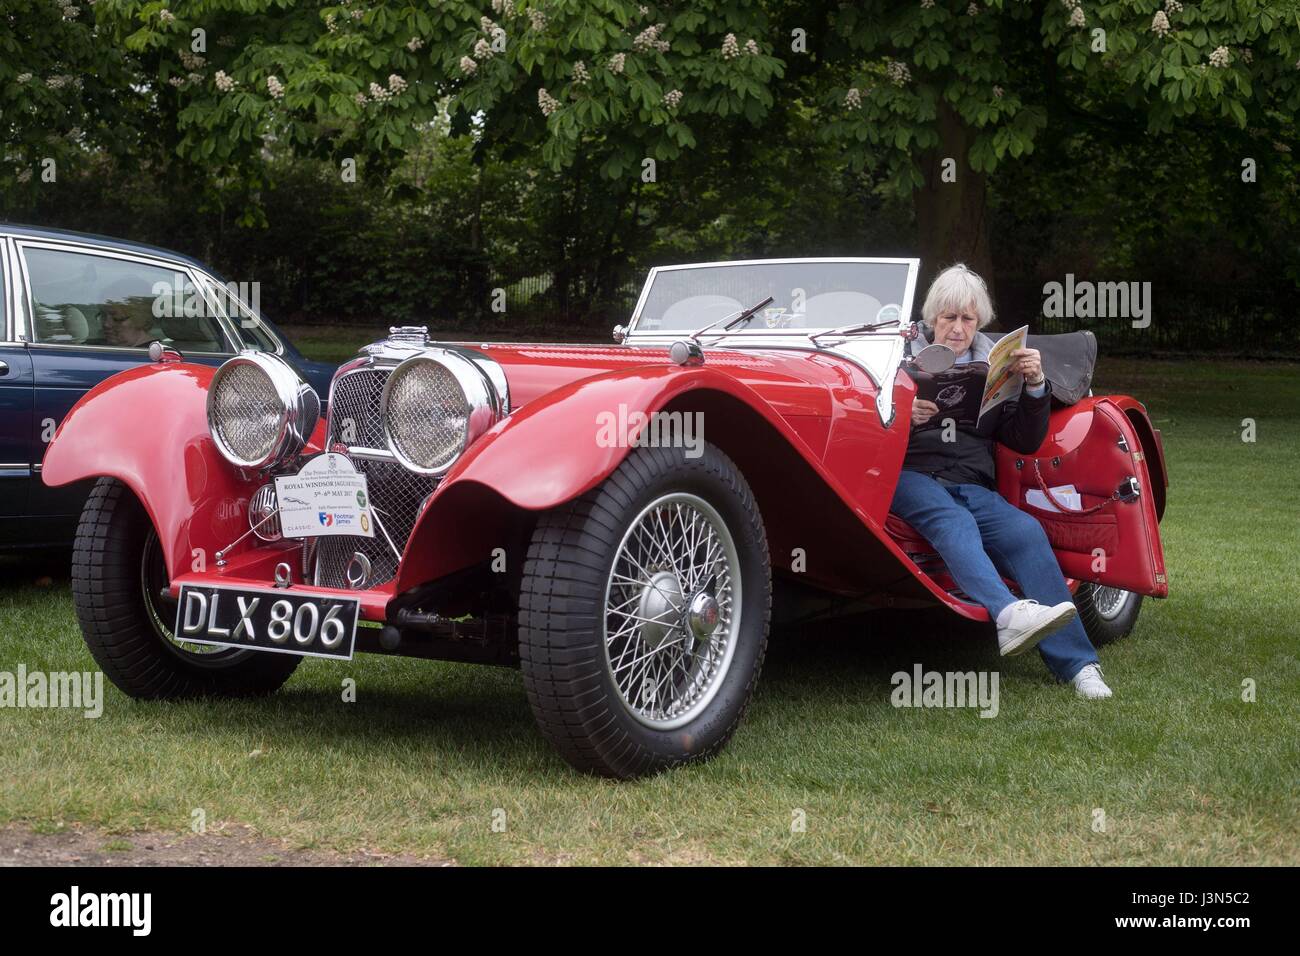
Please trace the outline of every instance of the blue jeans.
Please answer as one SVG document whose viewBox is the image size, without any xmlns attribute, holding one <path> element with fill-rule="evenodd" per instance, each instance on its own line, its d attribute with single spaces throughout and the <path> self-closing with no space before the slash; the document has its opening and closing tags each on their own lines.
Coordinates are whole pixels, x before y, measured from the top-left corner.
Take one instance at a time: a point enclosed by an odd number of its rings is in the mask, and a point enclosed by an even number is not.
<svg viewBox="0 0 1300 956">
<path fill-rule="evenodd" d="M 957 586 L 986 609 L 994 620 L 1007 605 L 1017 600 L 1001 579 L 1003 575 L 1017 582 L 1025 598 L 1050 606 L 1073 599 L 1041 525 L 1029 515 L 1015 508 L 997 493 L 977 484 L 946 484 L 922 473 L 902 470 L 890 509 L 929 541 L 943 559 Z M 1099 661 L 1081 622 L 1077 619 L 1040 642 L 1037 649 L 1056 678 L 1067 682 L 1085 666 Z"/>
</svg>

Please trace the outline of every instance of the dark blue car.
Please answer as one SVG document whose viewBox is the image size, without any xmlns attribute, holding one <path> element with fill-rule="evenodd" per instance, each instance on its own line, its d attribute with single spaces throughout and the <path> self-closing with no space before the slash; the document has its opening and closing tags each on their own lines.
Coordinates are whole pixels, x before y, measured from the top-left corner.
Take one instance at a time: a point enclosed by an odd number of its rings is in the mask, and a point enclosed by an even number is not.
<svg viewBox="0 0 1300 956">
<path fill-rule="evenodd" d="M 230 285 L 197 260 L 172 251 L 112 238 L 0 223 L 0 548 L 70 545 L 90 484 L 50 489 L 39 480 L 45 449 L 64 416 L 91 387 L 117 372 L 149 361 L 148 344 L 157 340 L 180 351 L 187 359 L 216 366 L 242 349 L 276 352 L 297 367 L 324 400 L 335 365 L 306 360 L 274 326 L 260 317 L 245 288 Z M 136 423 L 141 430 L 152 427 L 146 416 Z M 154 409 L 151 414 L 166 415 L 167 409 Z"/>
</svg>

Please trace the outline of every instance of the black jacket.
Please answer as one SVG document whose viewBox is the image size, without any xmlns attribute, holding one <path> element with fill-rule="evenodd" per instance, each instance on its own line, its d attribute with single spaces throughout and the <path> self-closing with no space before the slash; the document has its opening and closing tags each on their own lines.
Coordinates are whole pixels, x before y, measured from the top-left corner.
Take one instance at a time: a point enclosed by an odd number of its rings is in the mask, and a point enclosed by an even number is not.
<svg viewBox="0 0 1300 956">
<path fill-rule="evenodd" d="M 1022 454 L 1034 454 L 1047 436 L 1052 395 L 1050 382 L 1045 382 L 1044 394 L 1035 398 L 1022 391 L 1020 398 L 1007 401 L 980 421 L 978 427 L 957 427 L 954 441 L 943 442 L 944 428 L 929 428 L 912 432 L 902 467 L 956 483 L 974 483 L 996 490 L 994 442 L 999 442 Z M 976 358 L 980 354 L 979 339 L 988 339 L 976 332 Z"/>
</svg>

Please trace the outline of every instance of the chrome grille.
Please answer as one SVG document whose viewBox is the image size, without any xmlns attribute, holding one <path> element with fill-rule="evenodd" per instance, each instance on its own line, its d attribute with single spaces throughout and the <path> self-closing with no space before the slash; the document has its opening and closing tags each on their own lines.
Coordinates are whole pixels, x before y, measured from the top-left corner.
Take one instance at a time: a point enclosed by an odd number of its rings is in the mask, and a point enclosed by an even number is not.
<svg viewBox="0 0 1300 956">
<path fill-rule="evenodd" d="M 338 442 L 352 448 L 385 449 L 380 407 L 383 386 L 391 369 L 386 367 L 362 369 L 347 373 L 335 382 L 329 416 L 329 446 L 332 450 Z M 371 505 L 398 551 L 404 549 L 424 500 L 435 488 L 438 479 L 416 474 L 395 461 L 350 456 L 354 466 L 366 477 Z M 379 528 L 374 538 L 355 536 L 327 536 L 319 539 L 315 579 L 317 585 L 347 589 L 346 566 L 354 552 L 361 552 L 371 561 L 372 570 L 370 588 L 395 577 L 399 560 Z"/>
</svg>

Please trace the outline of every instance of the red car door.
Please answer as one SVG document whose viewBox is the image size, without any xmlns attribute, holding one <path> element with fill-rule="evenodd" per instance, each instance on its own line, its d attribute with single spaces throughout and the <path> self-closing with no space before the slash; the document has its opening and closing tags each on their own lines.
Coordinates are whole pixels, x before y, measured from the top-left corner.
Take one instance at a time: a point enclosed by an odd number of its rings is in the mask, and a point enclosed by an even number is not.
<svg viewBox="0 0 1300 956">
<path fill-rule="evenodd" d="M 1156 502 L 1163 489 L 1154 488 L 1145 450 L 1127 413 L 1110 397 L 1092 397 L 1053 413 L 1047 439 L 1034 455 L 1023 455 L 999 445 L 997 459 L 999 490 L 1008 501 L 1035 517 L 1043 527 L 1065 576 L 1157 597 L 1166 597 L 1168 588 Z M 1071 484 L 1081 498 L 1075 510 L 1057 489 Z M 1164 471 L 1157 469 L 1161 482 Z"/>
</svg>

